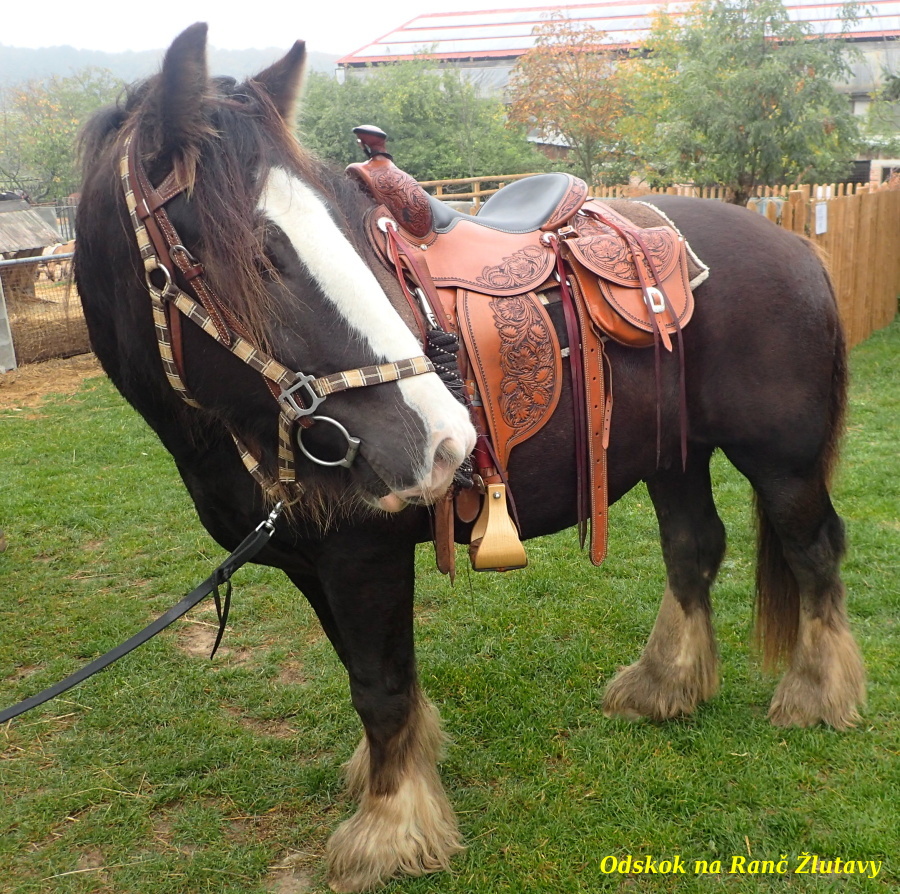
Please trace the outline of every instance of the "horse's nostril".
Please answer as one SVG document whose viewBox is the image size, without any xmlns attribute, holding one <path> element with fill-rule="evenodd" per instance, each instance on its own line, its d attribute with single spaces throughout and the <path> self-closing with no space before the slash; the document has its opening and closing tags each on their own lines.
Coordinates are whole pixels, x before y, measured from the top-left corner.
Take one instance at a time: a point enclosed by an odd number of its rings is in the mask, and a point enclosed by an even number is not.
<svg viewBox="0 0 900 894">
<path fill-rule="evenodd" d="M 450 467 L 454 469 L 460 465 L 465 458 L 462 446 L 454 439 L 448 437 L 441 441 L 436 450 L 434 456 L 434 465 L 437 467 Z"/>
</svg>

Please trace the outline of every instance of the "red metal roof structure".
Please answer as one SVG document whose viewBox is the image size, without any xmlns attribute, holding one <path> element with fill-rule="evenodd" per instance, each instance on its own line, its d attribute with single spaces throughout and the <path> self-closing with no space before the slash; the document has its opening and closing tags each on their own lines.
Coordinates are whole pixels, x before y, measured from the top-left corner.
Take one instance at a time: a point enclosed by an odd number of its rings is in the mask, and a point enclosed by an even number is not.
<svg viewBox="0 0 900 894">
<path fill-rule="evenodd" d="M 437 60 L 492 60 L 517 58 L 534 45 L 533 29 L 555 13 L 562 13 L 574 22 L 582 22 L 608 34 L 610 46 L 628 49 L 639 45 L 647 35 L 655 12 L 666 11 L 676 14 L 689 8 L 692 4 L 683 0 L 609 0 L 602 2 L 497 10 L 465 11 L 422 14 L 337 61 L 339 66 L 347 68 L 425 57 Z M 870 0 L 863 4 L 858 21 L 850 27 L 848 37 L 857 40 L 900 38 L 900 0 Z M 815 33 L 837 36 L 840 32 L 842 3 L 819 0 L 786 0 L 785 5 L 792 18 L 809 23 Z"/>
</svg>

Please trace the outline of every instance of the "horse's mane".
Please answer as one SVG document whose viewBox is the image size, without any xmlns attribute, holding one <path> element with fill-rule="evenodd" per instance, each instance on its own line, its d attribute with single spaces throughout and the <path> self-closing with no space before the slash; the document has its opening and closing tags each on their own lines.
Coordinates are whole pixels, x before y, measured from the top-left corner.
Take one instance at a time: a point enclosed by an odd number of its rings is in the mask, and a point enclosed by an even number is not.
<svg viewBox="0 0 900 894">
<path fill-rule="evenodd" d="M 252 79 L 240 84 L 229 78 L 212 79 L 203 111 L 185 145 L 175 149 L 174 161 L 182 178 L 187 179 L 199 238 L 199 257 L 214 288 L 242 321 L 261 347 L 270 346 L 269 335 L 277 325 L 269 292 L 278 275 L 260 251 L 266 222 L 256 211 L 268 168 L 280 164 L 299 176 L 325 199 L 344 232 L 361 253 L 366 252 L 362 221 L 368 201 L 353 179 L 327 166 L 302 148 L 265 89 Z M 95 114 L 82 131 L 79 145 L 85 179 L 101 165 L 118 191 L 118 157 L 124 132 L 135 125 L 150 181 L 158 185 L 173 165 L 165 152 L 162 158 L 156 148 L 164 145 L 163 118 L 157 102 L 160 74 L 128 88 L 118 103 Z"/>
</svg>

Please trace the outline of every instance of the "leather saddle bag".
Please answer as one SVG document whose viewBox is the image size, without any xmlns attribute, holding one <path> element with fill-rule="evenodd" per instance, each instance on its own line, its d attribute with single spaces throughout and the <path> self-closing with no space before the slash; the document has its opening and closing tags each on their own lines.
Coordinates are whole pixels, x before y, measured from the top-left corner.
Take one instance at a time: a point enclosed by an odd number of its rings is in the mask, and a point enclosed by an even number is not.
<svg viewBox="0 0 900 894">
<path fill-rule="evenodd" d="M 614 340 L 626 346 L 641 347 L 652 346 L 657 330 L 665 346 L 671 350 L 670 335 L 687 324 L 693 312 L 693 298 L 689 282 L 686 247 L 683 237 L 668 227 L 637 229 L 634 224 L 600 202 L 588 202 L 584 209 L 593 213 L 574 217 L 569 233 L 564 234 L 563 250 L 586 301 L 589 314 L 594 325 Z M 644 258 L 642 249 L 633 250 L 616 230 L 635 232 L 651 258 L 653 270 Z M 648 294 L 642 286 L 642 279 L 636 267 L 637 262 L 644 266 L 643 282 L 654 285 Z"/>
</svg>

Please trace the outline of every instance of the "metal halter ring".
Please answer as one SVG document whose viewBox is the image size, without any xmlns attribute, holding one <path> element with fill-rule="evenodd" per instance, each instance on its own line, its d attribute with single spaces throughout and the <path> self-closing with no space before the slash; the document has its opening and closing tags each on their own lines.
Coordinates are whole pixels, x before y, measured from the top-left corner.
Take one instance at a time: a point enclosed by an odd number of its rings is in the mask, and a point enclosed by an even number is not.
<svg viewBox="0 0 900 894">
<path fill-rule="evenodd" d="M 320 423 L 328 423 L 335 427 L 345 437 L 348 447 L 345 455 L 341 460 L 327 461 L 313 455 L 304 445 L 303 438 L 304 428 L 298 427 L 296 431 L 296 441 L 299 448 L 305 457 L 314 463 L 326 467 L 338 467 L 351 468 L 360 447 L 360 439 L 353 437 L 341 423 L 330 417 L 314 415 L 311 420 Z"/>
<path fill-rule="evenodd" d="M 160 295 L 164 295 L 170 290 L 173 285 L 171 273 L 165 265 L 157 263 L 155 267 L 145 270 L 145 281 L 149 290 L 154 293 Z M 158 272 L 163 276 L 164 283 L 162 287 L 157 286 L 151 279 L 151 274 Z"/>
</svg>

